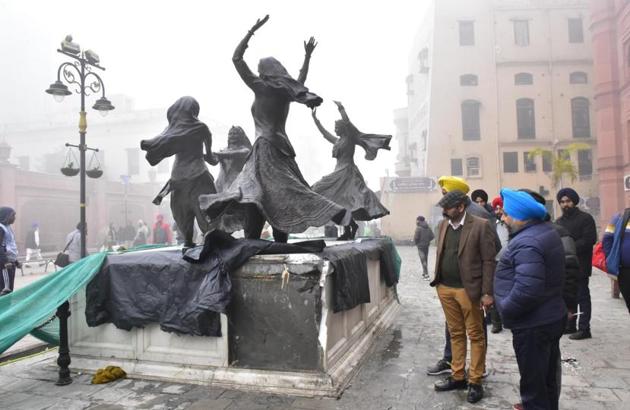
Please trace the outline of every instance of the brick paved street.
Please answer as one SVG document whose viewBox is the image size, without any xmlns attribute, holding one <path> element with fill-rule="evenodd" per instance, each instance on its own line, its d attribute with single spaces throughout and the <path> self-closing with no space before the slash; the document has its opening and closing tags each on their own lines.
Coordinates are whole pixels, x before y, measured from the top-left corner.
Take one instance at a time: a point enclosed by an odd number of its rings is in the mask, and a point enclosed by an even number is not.
<svg viewBox="0 0 630 410">
<path fill-rule="evenodd" d="M 437 378 L 425 375 L 425 369 L 439 358 L 443 344 L 443 315 L 434 290 L 421 280 L 418 270 L 419 263 L 415 247 L 398 247 L 404 263 L 399 291 L 402 308 L 394 324 L 379 340 L 346 391 L 340 399 L 311 399 L 233 391 L 202 386 L 132 380 L 124 380 L 105 385 L 90 385 L 91 374 L 74 375 L 74 383 L 64 387 L 55 386 L 56 373 L 54 352 L 0 367 L 1 409 L 125 409 L 130 408 L 153 409 L 387 409 L 509 409 L 518 399 L 518 372 L 511 345 L 510 331 L 490 336 L 488 358 L 490 374 L 485 383 L 486 397 L 474 407 L 465 402 L 465 392 L 435 393 L 432 386 Z M 562 409 L 622 409 L 630 399 L 630 321 L 623 301 L 610 299 L 609 280 L 599 273 L 593 275 L 591 289 L 593 302 L 592 339 L 580 341 L 562 339 L 563 367 Z"/>
</svg>

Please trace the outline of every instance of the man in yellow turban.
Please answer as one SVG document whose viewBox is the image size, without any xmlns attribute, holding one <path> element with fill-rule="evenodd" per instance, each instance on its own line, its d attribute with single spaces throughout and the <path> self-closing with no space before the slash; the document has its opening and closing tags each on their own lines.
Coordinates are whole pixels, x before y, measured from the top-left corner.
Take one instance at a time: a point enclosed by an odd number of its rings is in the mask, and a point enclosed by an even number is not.
<svg viewBox="0 0 630 410">
<path fill-rule="evenodd" d="M 458 177 L 452 176 L 443 176 L 438 179 L 438 183 L 442 189 L 442 194 L 445 194 L 451 191 L 456 190 L 463 191 L 466 195 L 470 191 L 470 187 L 464 179 Z"/>
</svg>

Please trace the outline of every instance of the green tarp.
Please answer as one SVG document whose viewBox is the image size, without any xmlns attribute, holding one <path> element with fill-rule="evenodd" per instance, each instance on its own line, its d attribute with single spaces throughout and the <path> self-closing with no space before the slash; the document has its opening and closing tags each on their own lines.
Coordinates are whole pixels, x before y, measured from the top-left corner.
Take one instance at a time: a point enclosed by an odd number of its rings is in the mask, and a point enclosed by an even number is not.
<svg viewBox="0 0 630 410">
<path fill-rule="evenodd" d="M 58 344 L 58 320 L 53 318 L 57 309 L 64 301 L 68 300 L 78 291 L 85 286 L 100 269 L 107 255 L 106 251 L 91 255 L 64 268 L 48 275 L 26 286 L 0 298 L 0 354 L 29 333 L 51 344 Z"/>
</svg>

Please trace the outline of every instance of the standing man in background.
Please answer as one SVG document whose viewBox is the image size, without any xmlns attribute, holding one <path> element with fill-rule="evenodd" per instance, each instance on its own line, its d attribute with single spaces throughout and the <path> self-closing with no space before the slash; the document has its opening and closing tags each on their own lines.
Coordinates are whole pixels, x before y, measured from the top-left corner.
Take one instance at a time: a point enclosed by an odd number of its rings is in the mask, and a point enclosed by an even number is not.
<svg viewBox="0 0 630 410">
<path fill-rule="evenodd" d="M 434 238 L 434 234 L 426 221 L 424 216 L 418 216 L 416 220 L 416 228 L 414 236 L 414 242 L 417 248 L 423 271 L 422 278 L 425 280 L 429 280 L 428 265 L 428 257 L 429 245 Z"/>
<path fill-rule="evenodd" d="M 0 207 L 0 268 L 1 272 L 0 279 L 0 296 L 6 295 L 12 292 L 14 288 L 15 270 L 20 266 L 17 260 L 18 254 L 17 246 L 15 240 L 15 236 L 11 226 L 15 221 L 16 217 L 16 213 L 11 207 Z"/>
<path fill-rule="evenodd" d="M 580 271 L 577 299 L 580 313 L 576 328 L 576 318 L 569 321 L 565 333 L 571 333 L 569 338 L 573 340 L 579 340 L 591 338 L 590 320 L 592 312 L 589 285 L 589 281 L 592 271 L 592 257 L 593 247 L 597 241 L 596 225 L 592 216 L 577 207 L 580 200 L 578 193 L 571 188 L 562 188 L 556 196 L 562 210 L 562 216 L 556 220 L 557 224 L 564 227 L 575 241 Z"/>
<path fill-rule="evenodd" d="M 39 227 L 37 222 L 33 222 L 31 229 L 27 233 L 25 244 L 26 246 L 26 257 L 24 261 L 29 262 L 32 256 L 36 260 L 40 260 L 42 259 L 40 247 L 40 242 Z"/>
</svg>

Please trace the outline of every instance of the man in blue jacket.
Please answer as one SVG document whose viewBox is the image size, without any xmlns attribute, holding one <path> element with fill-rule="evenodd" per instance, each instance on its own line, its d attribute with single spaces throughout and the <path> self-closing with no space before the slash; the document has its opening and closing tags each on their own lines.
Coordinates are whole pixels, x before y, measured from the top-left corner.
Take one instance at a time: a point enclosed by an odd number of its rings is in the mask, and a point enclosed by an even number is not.
<svg viewBox="0 0 630 410">
<path fill-rule="evenodd" d="M 560 355 L 559 341 L 563 333 L 567 318 L 567 312 L 563 298 L 563 286 L 565 271 L 565 255 L 561 238 L 551 223 L 545 222 L 546 208 L 525 192 L 504 189 L 500 192 L 504 202 L 503 221 L 511 228 L 510 241 L 507 249 L 500 258 L 495 275 L 494 284 L 495 303 L 501 315 L 504 327 L 512 330 L 513 344 L 521 378 L 520 383 L 520 394 L 523 409 L 558 409 L 559 387 L 557 380 L 557 362 Z"/>
</svg>

